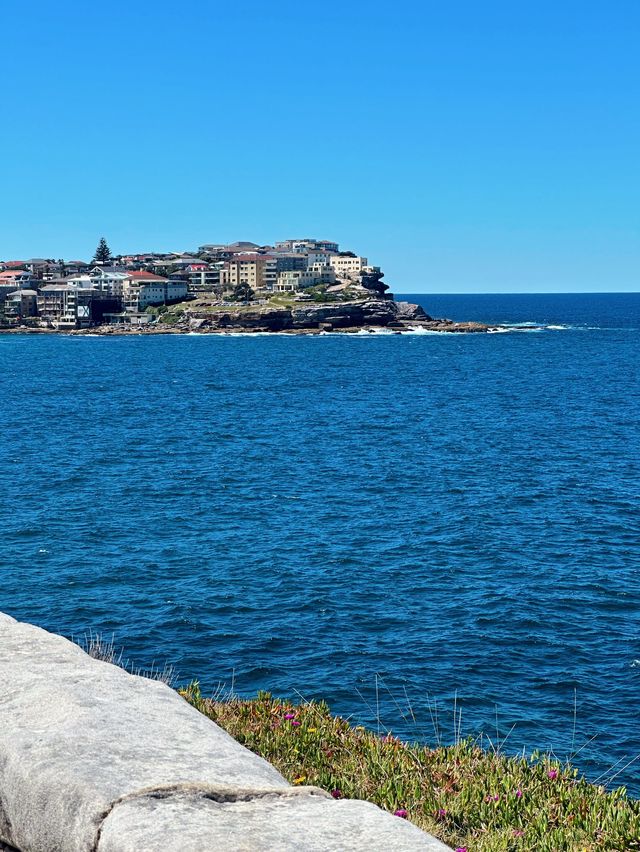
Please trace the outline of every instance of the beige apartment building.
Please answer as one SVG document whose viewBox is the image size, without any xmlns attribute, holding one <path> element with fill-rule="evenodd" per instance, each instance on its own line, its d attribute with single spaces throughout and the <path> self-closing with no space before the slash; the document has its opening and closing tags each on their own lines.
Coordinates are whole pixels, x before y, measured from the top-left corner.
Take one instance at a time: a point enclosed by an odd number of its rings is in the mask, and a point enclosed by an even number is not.
<svg viewBox="0 0 640 852">
<path fill-rule="evenodd" d="M 335 283 L 336 277 L 335 272 L 332 267 L 327 265 L 318 263 L 313 265 L 306 269 L 302 270 L 285 270 L 279 273 L 275 289 L 280 292 L 295 291 L 323 284 L 328 285 Z"/>
<path fill-rule="evenodd" d="M 224 267 L 220 271 L 220 284 L 226 289 L 230 289 L 242 284 L 247 284 L 254 290 L 274 290 L 277 282 L 277 259 L 266 255 L 248 254 L 244 255 L 240 254 L 224 263 Z"/>
<path fill-rule="evenodd" d="M 344 279 L 356 279 L 367 265 L 367 257 L 355 256 L 332 255 L 329 260 L 330 264 L 335 271 L 337 278 Z"/>
</svg>

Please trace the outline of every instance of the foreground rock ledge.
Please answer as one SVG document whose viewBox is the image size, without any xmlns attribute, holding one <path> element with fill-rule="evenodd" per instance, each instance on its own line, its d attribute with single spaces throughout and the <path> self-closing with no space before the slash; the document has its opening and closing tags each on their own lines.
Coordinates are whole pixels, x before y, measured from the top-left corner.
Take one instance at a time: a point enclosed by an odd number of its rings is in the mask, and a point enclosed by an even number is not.
<svg viewBox="0 0 640 852">
<path fill-rule="evenodd" d="M 114 665 L 92 659 L 70 641 L 0 613 L 0 847 L 29 852 L 170 852 L 301 850 L 305 852 L 367 850 L 448 850 L 440 841 L 369 803 L 352 800 L 336 801 L 318 788 L 292 788 L 274 767 L 242 746 L 165 685 L 129 674 Z"/>
</svg>

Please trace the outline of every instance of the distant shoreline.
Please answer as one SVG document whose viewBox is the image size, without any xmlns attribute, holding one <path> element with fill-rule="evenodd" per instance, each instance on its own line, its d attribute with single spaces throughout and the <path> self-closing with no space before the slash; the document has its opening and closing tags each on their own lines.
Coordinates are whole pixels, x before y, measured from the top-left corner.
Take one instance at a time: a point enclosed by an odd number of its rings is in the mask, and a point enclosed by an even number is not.
<svg viewBox="0 0 640 852">
<path fill-rule="evenodd" d="M 325 333 L 357 334 L 362 332 L 409 333 L 417 331 L 447 333 L 485 333 L 499 328 L 478 322 L 459 322 L 431 317 L 417 304 L 389 299 L 366 299 L 353 301 L 317 302 L 305 302 L 289 305 L 243 303 L 229 304 L 211 303 L 201 299 L 166 306 L 154 317 L 139 317 L 136 323 L 122 314 L 122 322 L 105 325 L 94 325 L 79 329 L 17 326 L 0 330 L 9 333 L 42 333 L 109 336 L 115 335 L 198 334 L 241 333 L 245 334 L 272 333 L 315 335 Z"/>
</svg>

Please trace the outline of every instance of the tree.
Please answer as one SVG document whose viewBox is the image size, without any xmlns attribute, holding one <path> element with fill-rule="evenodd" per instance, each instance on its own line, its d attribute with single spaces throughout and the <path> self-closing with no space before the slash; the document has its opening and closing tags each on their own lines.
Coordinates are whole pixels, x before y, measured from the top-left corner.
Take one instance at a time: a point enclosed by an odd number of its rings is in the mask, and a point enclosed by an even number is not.
<svg viewBox="0 0 640 852">
<path fill-rule="evenodd" d="M 255 294 L 247 282 L 236 285 L 232 293 L 232 299 L 235 301 L 241 301 L 247 303 L 251 301 Z"/>
<path fill-rule="evenodd" d="M 108 264 L 112 258 L 111 252 L 104 237 L 101 237 L 92 262 L 103 264 Z"/>
</svg>

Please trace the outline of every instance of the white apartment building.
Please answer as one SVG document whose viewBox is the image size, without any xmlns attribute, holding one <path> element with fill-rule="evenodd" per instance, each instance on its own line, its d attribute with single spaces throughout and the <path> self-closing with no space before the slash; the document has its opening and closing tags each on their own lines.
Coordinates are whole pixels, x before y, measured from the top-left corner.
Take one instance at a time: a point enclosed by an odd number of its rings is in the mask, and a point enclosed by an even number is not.
<svg viewBox="0 0 640 852">
<path fill-rule="evenodd" d="M 277 251 L 291 251 L 299 253 L 305 253 L 317 251 L 331 253 L 338 253 L 338 243 L 324 240 L 318 240 L 310 238 L 304 238 L 302 239 L 291 239 L 276 242 L 275 247 Z"/>
<path fill-rule="evenodd" d="M 221 262 L 209 264 L 194 264 L 187 266 L 183 273 L 188 279 L 190 292 L 209 292 L 220 286 L 220 276 L 221 268 L 225 265 Z"/>
<path fill-rule="evenodd" d="M 311 266 L 315 264 L 320 264 L 329 265 L 333 254 L 329 252 L 316 250 L 317 251 L 309 251 L 306 253 L 307 261 L 307 265 Z"/>
<path fill-rule="evenodd" d="M 89 287 L 106 294 L 121 298 L 123 294 L 124 284 L 129 273 L 125 270 L 117 267 L 96 266 L 87 273 L 69 276 L 66 280 L 70 283 L 76 283 L 81 287 Z"/>
<path fill-rule="evenodd" d="M 135 271 L 128 274 L 124 283 L 122 296 L 125 310 L 136 312 L 144 311 L 147 306 L 179 301 L 187 296 L 188 286 L 186 281 L 173 281 L 146 271 Z"/>
</svg>

